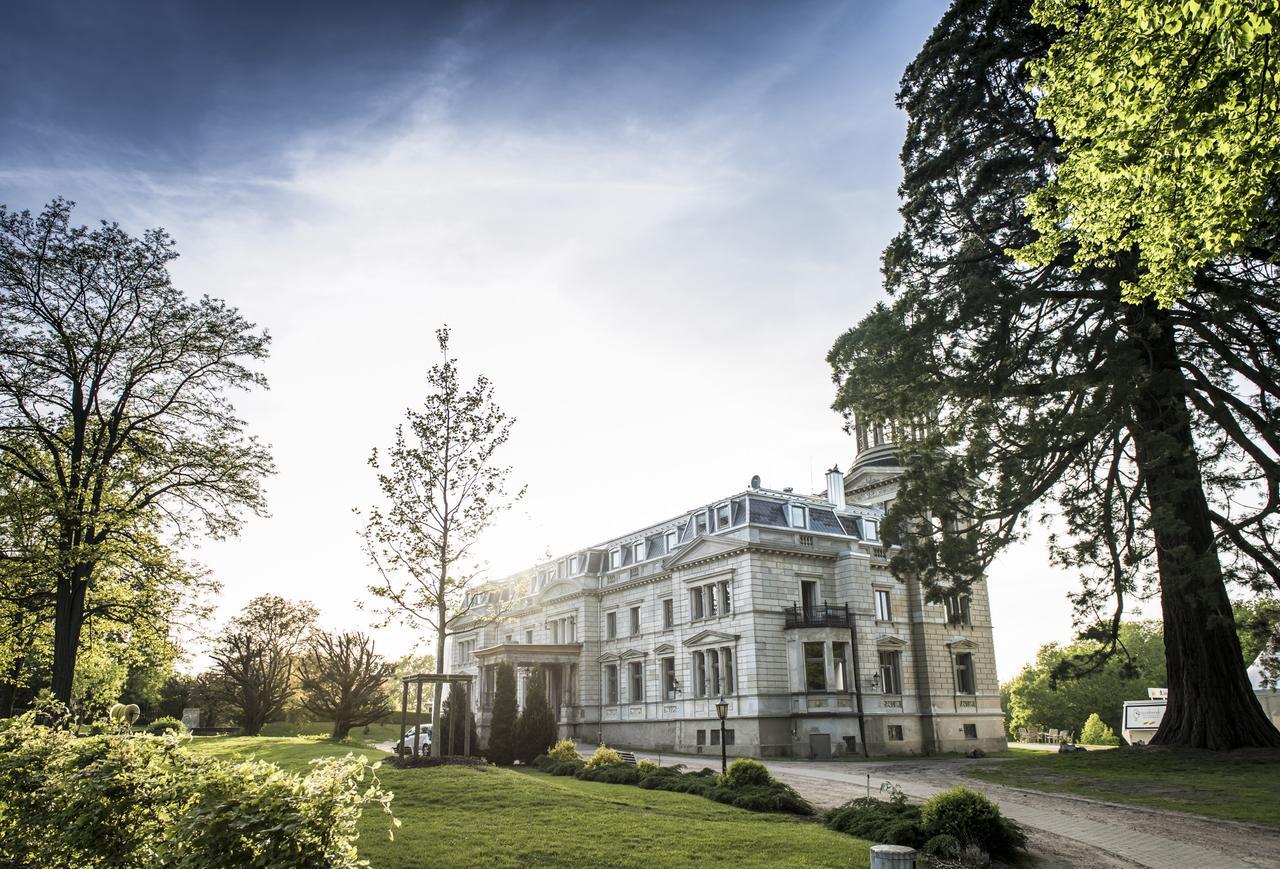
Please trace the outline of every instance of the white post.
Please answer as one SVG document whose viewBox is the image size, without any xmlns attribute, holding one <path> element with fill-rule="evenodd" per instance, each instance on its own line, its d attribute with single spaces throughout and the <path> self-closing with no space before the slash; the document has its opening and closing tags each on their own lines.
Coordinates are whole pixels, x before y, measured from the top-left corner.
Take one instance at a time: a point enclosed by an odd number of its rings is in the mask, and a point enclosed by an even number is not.
<svg viewBox="0 0 1280 869">
<path fill-rule="evenodd" d="M 910 847 L 895 845 L 882 845 L 873 845 L 870 850 L 870 869 L 915 869 L 916 863 L 916 851 Z"/>
</svg>

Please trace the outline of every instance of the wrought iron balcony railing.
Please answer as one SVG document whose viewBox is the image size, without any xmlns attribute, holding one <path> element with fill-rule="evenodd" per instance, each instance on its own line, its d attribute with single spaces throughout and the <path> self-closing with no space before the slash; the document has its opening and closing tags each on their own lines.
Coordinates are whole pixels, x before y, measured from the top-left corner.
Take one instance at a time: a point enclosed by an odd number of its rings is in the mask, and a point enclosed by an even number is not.
<svg viewBox="0 0 1280 869">
<path fill-rule="evenodd" d="M 810 606 L 794 605 L 783 608 L 785 620 L 785 628 L 818 627 L 847 627 L 851 624 L 848 604 L 831 605 L 823 604 Z"/>
</svg>

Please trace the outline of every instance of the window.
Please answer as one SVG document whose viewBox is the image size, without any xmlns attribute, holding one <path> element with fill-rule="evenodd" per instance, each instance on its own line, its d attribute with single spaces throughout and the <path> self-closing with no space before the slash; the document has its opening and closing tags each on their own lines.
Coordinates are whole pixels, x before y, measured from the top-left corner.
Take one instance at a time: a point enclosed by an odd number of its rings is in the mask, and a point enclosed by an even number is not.
<svg viewBox="0 0 1280 869">
<path fill-rule="evenodd" d="M 610 664 L 605 666 L 605 702 L 609 705 L 616 705 L 618 702 L 618 668 L 616 664 Z"/>
<path fill-rule="evenodd" d="M 696 732 L 696 744 L 699 746 L 705 746 L 706 742 L 706 729 L 698 729 Z"/>
<path fill-rule="evenodd" d="M 675 668 L 675 657 L 666 657 L 661 660 L 662 684 L 663 698 L 667 700 L 671 700 L 675 699 L 678 688 L 677 686 Z"/>
<path fill-rule="evenodd" d="M 732 613 L 732 598 L 730 581 L 723 581 L 719 584 L 721 597 L 722 611 L 725 615 Z"/>
<path fill-rule="evenodd" d="M 672 552 L 678 547 L 678 539 L 679 535 L 677 530 L 673 529 L 665 533 L 665 550 L 668 554 Z"/>
<path fill-rule="evenodd" d="M 818 582 L 811 580 L 801 580 L 801 603 L 807 617 L 811 615 L 817 606 Z"/>
<path fill-rule="evenodd" d="M 708 518 L 706 512 L 700 512 L 694 515 L 694 527 L 695 535 L 705 534 L 708 529 Z"/>
<path fill-rule="evenodd" d="M 567 618 L 566 638 L 565 642 L 572 643 L 576 642 L 576 616 L 571 616 Z"/>
<path fill-rule="evenodd" d="M 704 595 L 706 607 L 706 615 L 709 617 L 714 617 L 718 615 L 718 604 L 717 600 L 716 589 L 714 585 L 710 585 L 705 587 Z"/>
<path fill-rule="evenodd" d="M 716 526 L 717 530 L 728 528 L 731 524 L 731 509 L 730 505 L 726 503 L 716 507 Z"/>
<path fill-rule="evenodd" d="M 805 506 L 797 505 L 788 505 L 788 522 L 790 526 L 796 528 L 806 528 Z"/>
<path fill-rule="evenodd" d="M 528 644 L 532 644 L 534 641 L 534 631 L 531 629 L 527 629 L 525 633 L 526 637 L 525 641 L 527 645 Z"/>
<path fill-rule="evenodd" d="M 970 608 L 970 599 L 968 595 L 954 594 L 945 598 L 947 621 L 952 624 L 971 625 Z"/>
<path fill-rule="evenodd" d="M 561 642 L 560 637 L 560 620 L 550 622 L 549 626 L 550 634 L 550 640 L 552 644 L 558 644 Z"/>
<path fill-rule="evenodd" d="M 865 536 L 868 541 L 878 541 L 878 521 L 864 518 L 863 525 Z"/>
<path fill-rule="evenodd" d="M 877 589 L 874 591 L 875 603 L 875 616 L 877 621 L 892 621 L 892 616 L 890 591 L 882 589 Z"/>
<path fill-rule="evenodd" d="M 720 743 L 720 733 L 718 729 L 710 729 L 710 741 L 712 746 L 718 746 Z"/>
<path fill-rule="evenodd" d="M 898 695 L 902 693 L 901 674 L 901 653 L 897 651 L 880 651 L 879 657 L 881 689 L 884 694 Z"/>
<path fill-rule="evenodd" d="M 609 564 L 611 570 L 616 569 L 621 566 L 621 549 L 617 548 L 609 550 Z"/>
<path fill-rule="evenodd" d="M 958 653 L 955 657 L 955 678 L 956 692 L 960 694 L 976 694 L 973 663 L 973 657 L 971 653 Z"/>
<path fill-rule="evenodd" d="M 509 644 L 513 644 L 513 635 L 508 633 L 505 637 L 505 643 Z"/>
<path fill-rule="evenodd" d="M 630 621 L 630 632 L 631 636 L 639 635 L 641 631 L 640 620 L 640 616 L 641 610 L 640 606 L 632 606 L 629 611 Z"/>
<path fill-rule="evenodd" d="M 723 693 L 727 694 L 731 694 L 735 693 L 735 676 L 733 664 L 733 657 L 732 650 L 726 647 L 720 650 L 721 664 L 723 671 L 722 683 L 723 685 Z"/>
<path fill-rule="evenodd" d="M 710 650 L 706 652 L 706 666 L 710 676 L 710 692 L 711 696 L 718 696 L 722 693 L 722 689 L 720 665 L 720 660 L 718 652 L 714 650 Z"/>
<path fill-rule="evenodd" d="M 705 658 L 704 653 L 700 651 L 695 651 L 692 656 L 693 664 L 694 696 L 701 697 L 706 695 L 706 675 Z"/>
<path fill-rule="evenodd" d="M 819 642 L 805 642 L 803 646 L 806 684 L 806 689 L 810 691 L 826 691 L 826 676 L 825 667 L 824 644 Z"/>
<path fill-rule="evenodd" d="M 733 729 L 726 729 L 724 732 L 724 744 L 727 746 L 731 746 L 735 744 L 735 735 Z"/>
<path fill-rule="evenodd" d="M 662 600 L 662 625 L 664 630 L 669 630 L 673 628 L 674 620 L 674 602 L 672 598 L 667 598 Z"/>
<path fill-rule="evenodd" d="M 617 616 L 616 612 L 608 612 L 606 615 L 606 639 L 615 639 L 617 636 Z"/>
<path fill-rule="evenodd" d="M 890 741 L 902 741 L 904 738 L 902 725 L 889 724 L 887 727 L 887 739 Z"/>
<path fill-rule="evenodd" d="M 643 663 L 638 661 L 630 663 L 629 668 L 630 677 L 629 686 L 629 701 L 633 703 L 644 701 L 644 680 Z"/>
<path fill-rule="evenodd" d="M 690 589 L 690 605 L 691 619 L 696 620 L 704 617 L 703 600 L 701 587 Z"/>
<path fill-rule="evenodd" d="M 634 562 L 638 563 L 645 560 L 645 545 L 644 541 L 640 541 L 634 544 Z"/>
<path fill-rule="evenodd" d="M 977 740 L 977 732 L 976 723 L 967 723 L 963 725 L 964 737 L 969 740 Z"/>
<path fill-rule="evenodd" d="M 848 662 L 848 643 L 836 642 L 832 644 L 832 651 L 835 685 L 835 690 L 848 692 L 853 690 Z"/>
</svg>

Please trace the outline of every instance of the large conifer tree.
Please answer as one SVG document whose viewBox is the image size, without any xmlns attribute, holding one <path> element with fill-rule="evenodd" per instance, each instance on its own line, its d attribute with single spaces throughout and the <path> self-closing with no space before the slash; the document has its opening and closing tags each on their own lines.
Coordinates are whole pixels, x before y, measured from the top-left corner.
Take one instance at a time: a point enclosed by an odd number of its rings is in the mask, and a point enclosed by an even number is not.
<svg viewBox="0 0 1280 869">
<path fill-rule="evenodd" d="M 502 766 L 513 764 L 515 757 L 515 739 L 518 711 L 514 668 L 505 662 L 498 665 L 496 673 L 495 695 L 491 715 L 490 729 L 486 757 L 490 762 Z"/>
<path fill-rule="evenodd" d="M 535 668 L 526 684 L 526 700 L 516 728 L 516 757 L 522 764 L 529 764 L 539 755 L 545 753 L 555 743 L 557 734 L 555 716 L 547 700 L 545 675 L 541 668 Z"/>
<path fill-rule="evenodd" d="M 904 74 L 898 103 L 910 116 L 903 152 L 903 229 L 884 253 L 885 282 L 892 298 L 837 341 L 829 357 L 839 386 L 836 408 L 890 422 L 916 442 L 885 530 L 903 535 L 893 570 L 916 575 L 938 596 L 979 576 L 1000 548 L 1022 533 L 1027 512 L 1039 506 L 1054 518 L 1053 557 L 1083 575 L 1075 600 L 1084 634 L 1102 640 L 1101 657 L 1117 651 L 1116 632 L 1130 596 L 1160 592 L 1170 699 L 1156 742 L 1217 749 L 1280 743 L 1247 683 L 1226 586 L 1228 579 L 1261 589 L 1280 584 L 1280 552 L 1274 547 L 1280 499 L 1280 376 L 1280 300 L 1275 221 L 1258 223 L 1248 248 L 1258 255 L 1208 264 L 1172 308 L 1124 303 L 1120 288 L 1134 277 L 1138 257 L 1131 254 L 1075 272 L 1069 248 L 1044 267 L 1021 266 L 1010 253 L 1036 237 L 1024 212 L 1026 197 L 1052 177 L 1061 145 L 1028 91 L 1028 62 L 1044 56 L 1053 36 L 1030 20 L 1028 0 L 957 0 Z"/>
</svg>

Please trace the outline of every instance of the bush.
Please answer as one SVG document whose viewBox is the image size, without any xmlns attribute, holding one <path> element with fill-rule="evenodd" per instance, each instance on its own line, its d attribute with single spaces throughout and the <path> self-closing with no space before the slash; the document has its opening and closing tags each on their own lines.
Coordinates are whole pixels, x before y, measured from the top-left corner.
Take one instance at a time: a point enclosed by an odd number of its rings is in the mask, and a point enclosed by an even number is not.
<svg viewBox="0 0 1280 869">
<path fill-rule="evenodd" d="M 1081 731 L 1079 742 L 1084 745 L 1119 745 L 1120 741 L 1113 729 L 1104 723 L 1097 713 L 1091 713 Z"/>
<path fill-rule="evenodd" d="M 141 736 L 108 735 L 78 739 L 71 733 L 35 724 L 33 713 L 0 723 L 0 866 L 91 869 L 120 866 L 185 869 L 211 866 L 358 867 L 356 826 L 365 806 L 376 802 L 389 813 L 390 794 L 382 790 L 374 770 L 363 757 L 331 758 L 315 761 L 307 776 L 288 774 L 269 763 L 221 761 L 190 751 L 175 740 Z"/>
<path fill-rule="evenodd" d="M 623 765 L 624 762 L 618 752 L 602 744 L 597 747 L 597 748 L 590 759 L 586 760 L 586 767 L 593 768 L 604 766 L 610 766 Z"/>
<path fill-rule="evenodd" d="M 948 834 L 939 834 L 927 840 L 921 849 L 927 856 L 949 859 L 954 859 L 960 857 L 962 848 L 958 839 Z"/>
<path fill-rule="evenodd" d="M 658 771 L 659 767 L 657 763 L 649 760 L 639 760 L 636 765 L 637 771 L 644 775 L 652 774 Z"/>
<path fill-rule="evenodd" d="M 492 709 L 489 741 L 486 750 L 486 758 L 493 763 L 502 766 L 511 765 L 515 759 L 517 714 L 516 685 L 514 668 L 508 663 L 504 662 L 498 665 L 495 682 L 495 696 Z"/>
<path fill-rule="evenodd" d="M 585 767 L 585 763 L 580 759 L 561 761 L 549 760 L 548 763 L 541 767 L 542 771 L 554 776 L 572 776 Z"/>
<path fill-rule="evenodd" d="M 790 813 L 800 815 L 812 815 L 814 811 L 813 807 L 788 786 L 773 780 L 769 785 L 736 787 L 721 785 L 712 787 L 705 795 L 716 801 L 752 811 L 761 812 Z"/>
<path fill-rule="evenodd" d="M 526 685 L 526 704 L 519 716 L 514 732 L 514 757 L 523 764 L 530 764 L 535 757 L 549 750 L 556 741 L 557 727 L 555 716 L 547 700 L 545 678 L 541 668 L 535 668 Z"/>
<path fill-rule="evenodd" d="M 613 784 L 639 784 L 641 776 L 636 767 L 624 764 L 592 766 L 589 760 L 585 765 L 574 774 L 578 779 Z"/>
<path fill-rule="evenodd" d="M 567 761 L 580 760 L 574 741 L 569 739 L 559 740 L 547 753 L 551 759 L 562 762 Z"/>
<path fill-rule="evenodd" d="M 920 811 L 921 826 L 929 838 L 944 834 L 954 837 L 964 849 L 973 845 L 1000 860 L 1014 859 L 1026 843 L 1026 836 L 1017 825 L 1002 816 L 997 806 L 982 794 L 962 787 L 958 787 L 936 795 L 925 802 Z"/>
<path fill-rule="evenodd" d="M 154 720 L 145 726 L 144 731 L 149 734 L 156 735 L 162 735 L 168 733 L 183 733 L 187 732 L 187 728 L 181 720 L 171 717 L 166 716 Z"/>
<path fill-rule="evenodd" d="M 773 784 L 774 780 L 764 765 L 758 761 L 748 758 L 739 758 L 728 767 L 723 783 L 728 786 L 736 788 L 766 786 Z"/>
<path fill-rule="evenodd" d="M 919 807 L 900 802 L 883 802 L 870 798 L 858 798 L 829 811 L 823 818 L 824 825 L 831 829 L 871 841 L 875 843 L 901 845 L 918 848 L 926 841 L 921 825 L 921 811 Z"/>
</svg>

